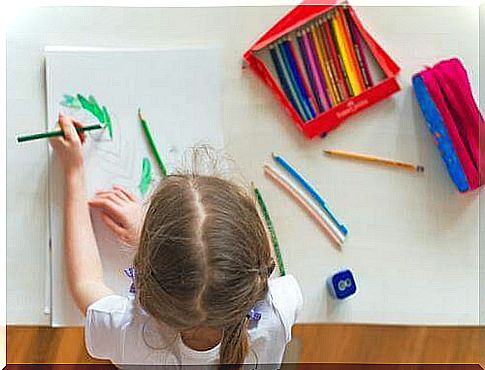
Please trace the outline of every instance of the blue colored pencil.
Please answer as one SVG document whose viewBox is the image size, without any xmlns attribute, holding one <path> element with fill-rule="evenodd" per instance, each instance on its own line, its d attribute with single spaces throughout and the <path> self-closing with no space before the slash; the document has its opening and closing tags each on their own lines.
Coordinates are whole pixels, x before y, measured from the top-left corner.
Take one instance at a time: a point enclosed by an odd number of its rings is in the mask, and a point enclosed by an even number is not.
<svg viewBox="0 0 485 370">
<path fill-rule="evenodd" d="M 290 66 L 295 77 L 299 88 L 301 92 L 305 102 L 310 112 L 312 118 L 314 118 L 316 114 L 315 109 L 312 103 L 308 94 L 308 91 L 303 80 L 302 71 L 299 65 L 298 66 L 298 61 L 295 53 L 293 45 L 288 37 L 283 43 L 287 53 L 288 58 L 290 62 Z"/>
<path fill-rule="evenodd" d="M 319 96 L 316 81 L 314 81 L 309 60 L 309 57 L 305 48 L 304 42 L 300 33 L 297 33 L 297 40 L 305 68 L 312 90 L 314 96 L 318 106 L 319 111 L 322 112 L 324 111 L 323 105 Z"/>
<path fill-rule="evenodd" d="M 298 96 L 296 90 L 289 74 L 288 69 L 285 65 L 285 59 L 283 58 L 283 54 L 279 46 L 280 45 L 276 45 L 274 49 L 278 62 L 281 67 L 281 70 L 289 90 L 294 101 L 294 106 L 297 111 L 304 121 L 308 120 L 305 110 L 303 108 L 301 101 Z"/>
<path fill-rule="evenodd" d="M 291 73 L 296 83 L 296 87 L 300 94 L 305 108 L 307 113 L 310 118 L 315 118 L 315 112 L 311 104 L 305 88 L 296 64 L 295 56 L 293 54 L 291 50 L 290 41 L 287 39 L 282 42 L 282 46 L 286 56 Z"/>
<path fill-rule="evenodd" d="M 338 221 L 336 217 L 329 208 L 322 196 L 318 192 L 298 171 L 281 156 L 274 153 L 272 155 L 274 160 L 279 164 L 293 177 L 305 188 L 312 197 L 323 209 L 328 215 L 338 228 L 344 235 L 348 235 L 348 229 L 342 223 Z"/>
<path fill-rule="evenodd" d="M 270 45 L 269 48 L 271 57 L 277 73 L 278 78 L 280 82 L 285 94 L 288 98 L 293 106 L 294 107 L 296 108 L 296 102 L 295 102 L 283 73 L 282 68 L 277 57 L 274 45 Z"/>
<path fill-rule="evenodd" d="M 304 115 L 304 121 L 307 121 L 311 119 L 311 115 L 310 111 L 306 105 L 303 97 L 299 89 L 298 84 L 292 72 L 292 70 L 285 46 L 282 42 L 277 44 L 277 48 L 280 52 L 281 57 L 283 62 L 282 64 L 287 73 L 290 84 L 293 88 L 296 96 L 302 108 Z"/>
</svg>

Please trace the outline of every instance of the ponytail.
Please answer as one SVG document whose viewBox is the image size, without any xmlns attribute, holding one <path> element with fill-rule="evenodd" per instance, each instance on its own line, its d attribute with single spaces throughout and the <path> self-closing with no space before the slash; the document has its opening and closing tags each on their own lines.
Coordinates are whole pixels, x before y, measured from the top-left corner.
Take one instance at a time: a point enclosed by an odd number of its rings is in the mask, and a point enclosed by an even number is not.
<svg viewBox="0 0 485 370">
<path fill-rule="evenodd" d="M 241 321 L 224 329 L 220 352 L 220 370 L 240 369 L 249 351 L 248 324 L 249 319 L 245 316 Z"/>
</svg>

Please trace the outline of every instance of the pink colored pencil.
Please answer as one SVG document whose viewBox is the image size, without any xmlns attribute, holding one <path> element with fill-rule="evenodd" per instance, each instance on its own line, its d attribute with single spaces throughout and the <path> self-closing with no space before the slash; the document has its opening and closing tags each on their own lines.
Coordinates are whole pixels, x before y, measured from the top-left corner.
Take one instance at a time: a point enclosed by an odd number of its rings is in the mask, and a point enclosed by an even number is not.
<svg viewBox="0 0 485 370">
<path fill-rule="evenodd" d="M 303 208 L 315 219 L 335 242 L 340 246 L 342 246 L 344 239 L 343 235 L 339 235 L 331 228 L 329 219 L 319 210 L 318 206 L 314 205 L 307 200 L 304 194 L 300 191 L 288 180 L 281 174 L 270 166 L 265 164 L 264 169 L 265 174 L 268 176 L 290 194 L 294 199 L 298 201 Z"/>
<path fill-rule="evenodd" d="M 329 99 L 326 93 L 323 88 L 325 82 L 321 80 L 320 75 L 317 68 L 317 62 L 315 58 L 315 55 L 311 46 L 309 37 L 309 32 L 305 30 L 302 32 L 302 36 L 305 47 L 306 48 L 310 66 L 315 83 L 316 81 L 317 91 L 325 111 L 330 108 Z"/>
</svg>

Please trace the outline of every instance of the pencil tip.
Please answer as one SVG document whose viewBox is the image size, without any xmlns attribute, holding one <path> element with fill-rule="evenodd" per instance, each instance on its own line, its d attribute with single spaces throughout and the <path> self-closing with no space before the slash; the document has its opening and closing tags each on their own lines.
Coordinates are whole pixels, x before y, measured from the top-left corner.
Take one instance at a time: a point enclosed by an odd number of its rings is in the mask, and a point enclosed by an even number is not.
<svg viewBox="0 0 485 370">
<path fill-rule="evenodd" d="M 424 172 L 424 167 L 420 165 L 419 164 L 416 168 L 416 171 L 422 173 Z"/>
</svg>

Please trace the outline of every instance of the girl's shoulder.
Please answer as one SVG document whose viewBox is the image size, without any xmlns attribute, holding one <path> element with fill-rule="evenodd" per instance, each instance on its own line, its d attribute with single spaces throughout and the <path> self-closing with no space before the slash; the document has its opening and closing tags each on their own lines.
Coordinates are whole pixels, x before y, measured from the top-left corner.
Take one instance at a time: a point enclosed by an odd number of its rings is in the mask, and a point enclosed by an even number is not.
<svg viewBox="0 0 485 370">
<path fill-rule="evenodd" d="M 255 307 L 256 311 L 260 310 L 262 314 L 262 320 L 274 327 L 273 329 L 282 328 L 287 342 L 291 339 L 291 328 L 296 321 L 303 305 L 303 299 L 300 287 L 293 275 L 286 275 L 281 277 L 276 278 L 269 280 L 269 290 L 266 299 Z"/>
</svg>

